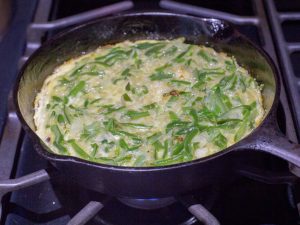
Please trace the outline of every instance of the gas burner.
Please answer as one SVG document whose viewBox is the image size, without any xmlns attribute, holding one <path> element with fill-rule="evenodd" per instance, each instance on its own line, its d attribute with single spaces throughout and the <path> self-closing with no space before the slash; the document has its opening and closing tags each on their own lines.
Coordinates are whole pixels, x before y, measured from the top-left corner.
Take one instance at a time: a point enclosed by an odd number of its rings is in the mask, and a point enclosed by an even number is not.
<svg viewBox="0 0 300 225">
<path fill-rule="evenodd" d="M 150 210 L 149 208 L 145 210 L 146 206 L 149 206 L 149 200 L 143 200 L 142 206 L 141 205 L 141 200 L 130 200 L 126 199 L 126 203 L 124 204 L 117 199 L 113 199 L 105 205 L 105 206 L 93 219 L 91 224 L 108 225 L 121 225 L 125 224 L 138 225 L 156 225 L 159 220 L 159 224 L 170 225 L 186 225 L 199 224 L 198 220 L 180 203 L 175 201 L 175 199 L 169 198 L 162 200 L 150 200 L 151 207 L 153 207 L 153 202 L 158 205 L 157 201 L 163 202 L 163 204 L 168 203 L 168 201 L 172 201 L 171 205 Z M 138 208 L 139 207 L 143 207 L 143 209 L 137 209 L 136 202 L 139 202 Z M 128 206 L 128 201 L 131 206 L 134 201 L 134 207 Z M 116 213 L 115 209 L 118 209 L 118 212 Z M 121 200 L 124 201 L 124 199 Z"/>
<path fill-rule="evenodd" d="M 175 198 L 171 197 L 166 197 L 168 198 L 157 198 L 141 199 L 123 198 L 118 198 L 119 201 L 126 205 L 134 208 L 148 210 L 152 210 L 161 208 L 166 207 L 172 204 L 176 201 Z"/>
</svg>

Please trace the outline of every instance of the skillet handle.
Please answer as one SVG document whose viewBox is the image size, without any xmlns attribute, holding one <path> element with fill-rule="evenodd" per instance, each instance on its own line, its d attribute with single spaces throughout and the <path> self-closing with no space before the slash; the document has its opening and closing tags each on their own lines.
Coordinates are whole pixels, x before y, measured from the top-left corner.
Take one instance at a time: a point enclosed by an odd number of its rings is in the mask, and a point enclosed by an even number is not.
<svg viewBox="0 0 300 225">
<path fill-rule="evenodd" d="M 278 127 L 261 127 L 262 129 L 255 135 L 251 137 L 252 139 L 248 145 L 249 148 L 266 152 L 284 159 L 292 164 L 291 166 L 294 174 L 298 169 L 299 171 L 296 175 L 300 177 L 300 145 L 292 142 L 280 131 Z"/>
</svg>

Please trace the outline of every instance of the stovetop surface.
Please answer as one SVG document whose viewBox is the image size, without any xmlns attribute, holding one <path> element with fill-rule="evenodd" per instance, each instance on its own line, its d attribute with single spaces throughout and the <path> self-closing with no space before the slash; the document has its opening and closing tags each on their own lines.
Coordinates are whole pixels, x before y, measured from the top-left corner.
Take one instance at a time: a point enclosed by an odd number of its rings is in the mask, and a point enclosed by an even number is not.
<svg viewBox="0 0 300 225">
<path fill-rule="evenodd" d="M 295 225 L 300 223 L 297 205 L 299 201 L 299 184 L 277 184 L 272 185 L 252 180 L 241 176 L 229 186 L 218 186 L 210 187 L 206 190 L 199 190 L 192 194 L 201 203 L 206 207 L 218 218 L 222 225 Z M 5 198 L 4 210 L 5 220 L 0 222 L 6 225 L 17 224 L 28 225 L 45 224 L 49 225 L 64 224 L 93 198 L 105 198 L 100 194 L 84 190 L 59 175 L 49 181 L 15 192 Z M 165 208 L 147 211 L 128 207 L 122 204 L 116 199 L 111 199 L 97 216 L 87 224 L 141 225 L 198 224 L 184 206 L 177 202 Z M 40 157 L 34 150 L 31 142 L 27 135 L 22 132 L 19 143 L 12 177 L 19 177 L 41 169 L 51 168 L 48 162 Z M 66 1 L 54 0 L 51 9 L 50 20 L 62 18 L 119 1 L 73 0 L 71 5 Z M 189 0 L 183 3 L 198 5 L 205 8 L 213 9 L 244 16 L 255 16 L 256 12 L 253 1 L 204 1 L 200 2 Z M 286 162 L 266 154 L 258 154 L 259 165 L 263 165 L 263 169 L 277 173 L 284 173 L 288 171 L 288 166 Z M 261 27 L 251 24 L 241 24 L 237 26 L 240 31 L 247 36 L 259 46 L 264 46 L 267 40 L 263 40 Z M 161 10 L 158 1 L 134 1 L 135 7 L 127 12 L 132 12 L 140 10 Z M 288 133 L 289 126 L 286 122 L 285 104 L 281 104 L 278 110 L 278 121 L 282 131 Z M 275 1 L 278 10 L 289 11 L 293 8 L 300 11 L 300 5 L 292 1 Z M 299 29 L 300 23 L 284 26 L 287 32 L 286 39 L 292 41 L 299 41 L 292 31 Z M 58 31 L 45 33 L 42 40 L 46 40 Z M 15 0 L 17 8 L 22 6 L 22 1 Z M 292 60 L 294 61 L 300 56 L 296 54 Z M 16 52 L 21 52 L 21 44 Z M 277 54 L 271 56 L 276 59 Z M 18 53 L 15 58 L 20 57 Z M 300 69 L 295 69 L 297 73 Z M 7 90 L 4 95 L 8 94 Z"/>
</svg>

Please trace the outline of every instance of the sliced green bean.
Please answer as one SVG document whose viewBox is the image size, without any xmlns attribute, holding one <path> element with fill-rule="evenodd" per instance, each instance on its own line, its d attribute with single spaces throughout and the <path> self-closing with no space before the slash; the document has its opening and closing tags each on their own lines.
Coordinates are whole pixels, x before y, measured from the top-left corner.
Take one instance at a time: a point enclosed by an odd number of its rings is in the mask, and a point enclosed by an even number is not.
<svg viewBox="0 0 300 225">
<path fill-rule="evenodd" d="M 73 149 L 81 158 L 89 160 L 90 158 L 89 154 L 84 151 L 76 142 L 75 140 L 70 140 L 68 141 L 71 145 L 71 146 Z"/>
<path fill-rule="evenodd" d="M 124 101 L 127 101 L 132 102 L 132 100 L 126 92 L 124 95 L 123 93 L 122 99 L 123 97 Z"/>
<path fill-rule="evenodd" d="M 150 116 L 150 113 L 147 111 L 138 111 L 130 110 L 128 111 L 127 111 L 125 115 L 129 117 L 130 119 L 135 120 L 141 118 Z"/>
<path fill-rule="evenodd" d="M 69 96 L 70 96 L 74 97 L 75 96 L 84 89 L 85 85 L 85 81 L 81 81 L 70 91 Z"/>
</svg>

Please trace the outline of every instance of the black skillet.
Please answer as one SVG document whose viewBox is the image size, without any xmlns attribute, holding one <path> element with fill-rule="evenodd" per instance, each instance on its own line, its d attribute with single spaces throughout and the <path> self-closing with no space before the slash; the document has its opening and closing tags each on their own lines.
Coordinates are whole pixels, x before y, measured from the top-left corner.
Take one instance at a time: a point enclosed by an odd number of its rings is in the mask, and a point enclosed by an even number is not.
<svg viewBox="0 0 300 225">
<path fill-rule="evenodd" d="M 279 131 L 275 117 L 279 99 L 280 85 L 280 79 L 273 63 L 269 56 L 239 33 L 229 24 L 223 21 L 215 19 L 201 19 L 190 16 L 166 13 L 135 13 L 137 14 L 122 15 L 103 19 L 77 27 L 69 31 L 59 35 L 47 42 L 33 54 L 24 66 L 18 77 L 14 92 L 14 98 L 18 115 L 27 133 L 32 137 L 37 152 L 52 163 L 61 173 L 75 181 L 79 184 L 93 190 L 120 197 L 144 198 L 173 196 L 220 182 L 225 182 L 236 172 L 238 163 L 236 153 L 245 154 L 243 160 L 247 161 L 247 152 L 263 151 L 270 153 L 286 160 L 300 168 L 300 146 L 292 143 Z M 69 59 L 91 51 L 99 46 L 128 40 L 149 39 L 172 39 L 184 36 L 188 43 L 209 45 L 218 51 L 226 52 L 236 58 L 239 64 L 248 69 L 256 78 L 258 82 L 264 84 L 263 96 L 266 113 L 264 120 L 252 133 L 234 145 L 216 154 L 189 162 L 160 167 L 143 168 L 121 167 L 94 163 L 73 157 L 51 154 L 36 134 L 33 119 L 33 103 L 36 95 L 40 90 L 44 81 L 52 72 L 54 68 Z"/>
</svg>

